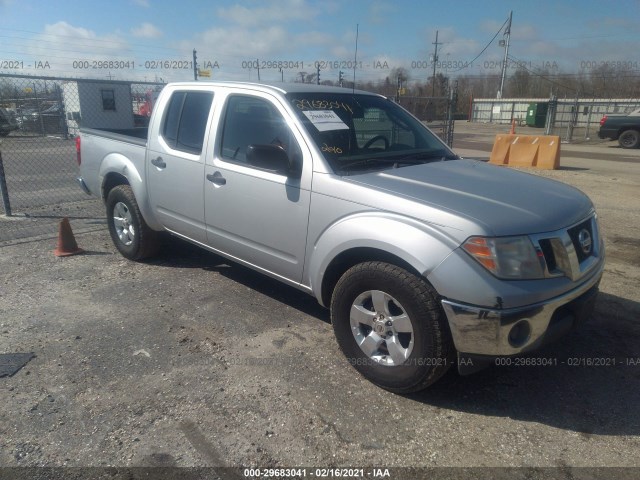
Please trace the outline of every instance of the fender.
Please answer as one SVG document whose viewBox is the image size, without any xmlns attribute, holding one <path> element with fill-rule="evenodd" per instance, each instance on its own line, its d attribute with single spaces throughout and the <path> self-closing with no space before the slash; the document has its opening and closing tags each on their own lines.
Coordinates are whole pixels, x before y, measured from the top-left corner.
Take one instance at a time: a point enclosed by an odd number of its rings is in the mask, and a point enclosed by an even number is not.
<svg viewBox="0 0 640 480">
<path fill-rule="evenodd" d="M 103 160 L 100 165 L 99 178 L 102 198 L 106 201 L 105 188 L 106 181 L 111 174 L 116 174 L 126 178 L 133 191 L 141 213 L 147 224 L 151 228 L 159 231 L 163 230 L 163 226 L 159 223 L 153 214 L 149 201 L 145 184 L 135 164 L 127 156 L 117 153 L 109 153 Z"/>
<path fill-rule="evenodd" d="M 308 264 L 309 280 L 312 289 L 319 302 L 324 305 L 322 288 L 324 275 L 333 260 L 338 256 L 350 250 L 365 248 L 375 249 L 400 258 L 425 277 L 434 269 L 458 246 L 458 242 L 451 236 L 446 234 L 443 228 L 421 222 L 414 219 L 386 212 L 365 212 L 355 214 L 342 218 L 324 230 L 314 243 Z"/>
</svg>

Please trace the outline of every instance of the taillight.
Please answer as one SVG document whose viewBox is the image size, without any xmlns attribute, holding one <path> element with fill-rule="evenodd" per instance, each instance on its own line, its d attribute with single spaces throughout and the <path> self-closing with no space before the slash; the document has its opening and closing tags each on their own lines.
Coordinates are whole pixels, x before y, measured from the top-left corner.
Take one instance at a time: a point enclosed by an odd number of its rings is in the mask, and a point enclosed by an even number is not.
<svg viewBox="0 0 640 480">
<path fill-rule="evenodd" d="M 601 118 L 600 122 L 600 126 L 603 126 L 607 119 L 607 115 L 605 115 Z"/>
<path fill-rule="evenodd" d="M 76 151 L 77 155 L 77 161 L 78 165 L 81 165 L 81 137 L 79 136 L 77 136 L 75 140 Z"/>
</svg>

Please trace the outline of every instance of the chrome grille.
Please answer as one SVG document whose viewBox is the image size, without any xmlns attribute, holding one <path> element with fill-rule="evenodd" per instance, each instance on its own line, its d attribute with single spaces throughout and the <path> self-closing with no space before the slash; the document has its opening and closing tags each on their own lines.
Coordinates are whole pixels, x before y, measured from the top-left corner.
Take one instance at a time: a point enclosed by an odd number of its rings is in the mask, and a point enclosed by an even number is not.
<svg viewBox="0 0 640 480">
<path fill-rule="evenodd" d="M 583 276 L 597 264 L 601 254 L 601 243 L 596 216 L 594 213 L 591 217 L 567 228 L 554 232 L 530 236 L 533 243 L 540 257 L 544 259 L 546 277 L 555 277 L 566 276 L 575 281 Z"/>
<path fill-rule="evenodd" d="M 573 243 L 579 262 L 583 262 L 588 257 L 593 254 L 593 243 L 592 239 L 593 237 L 591 221 L 588 220 L 567 230 Z M 585 248 L 586 245 L 589 249 Z"/>
</svg>

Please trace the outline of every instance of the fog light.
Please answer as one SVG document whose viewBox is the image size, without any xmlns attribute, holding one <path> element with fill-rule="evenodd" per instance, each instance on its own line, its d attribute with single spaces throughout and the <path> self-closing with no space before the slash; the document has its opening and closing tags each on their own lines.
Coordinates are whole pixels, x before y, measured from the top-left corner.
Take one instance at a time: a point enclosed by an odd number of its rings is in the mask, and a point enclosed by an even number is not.
<svg viewBox="0 0 640 480">
<path fill-rule="evenodd" d="M 527 343 L 530 337 L 531 332 L 531 328 L 528 320 L 524 319 L 516 323 L 511 329 L 508 336 L 508 340 L 510 345 L 517 348 L 522 346 Z"/>
</svg>

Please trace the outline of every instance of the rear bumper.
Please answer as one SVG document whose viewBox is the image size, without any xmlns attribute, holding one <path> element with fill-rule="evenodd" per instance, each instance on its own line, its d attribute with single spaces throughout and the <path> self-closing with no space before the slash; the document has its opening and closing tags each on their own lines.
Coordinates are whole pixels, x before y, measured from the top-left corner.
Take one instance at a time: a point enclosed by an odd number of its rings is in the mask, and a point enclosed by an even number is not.
<svg viewBox="0 0 640 480">
<path fill-rule="evenodd" d="M 618 138 L 618 134 L 617 130 L 613 130 L 601 129 L 598 132 L 598 137 L 601 139 L 610 139 L 615 140 Z"/>
<path fill-rule="evenodd" d="M 80 187 L 86 194 L 91 195 L 93 194 L 91 192 L 84 181 L 82 177 L 77 177 L 76 180 Z"/>
<path fill-rule="evenodd" d="M 522 307 L 506 309 L 493 309 L 464 304 L 442 299 L 442 304 L 447 317 L 456 349 L 461 354 L 492 356 L 514 355 L 535 349 L 562 336 L 572 328 L 585 320 L 593 309 L 593 305 L 598 291 L 598 286 L 604 267 L 603 261 L 588 279 L 572 290 L 562 295 L 543 302 Z"/>
</svg>

